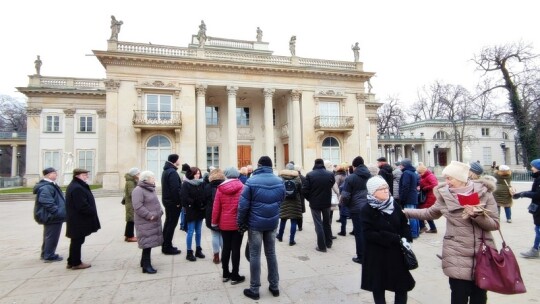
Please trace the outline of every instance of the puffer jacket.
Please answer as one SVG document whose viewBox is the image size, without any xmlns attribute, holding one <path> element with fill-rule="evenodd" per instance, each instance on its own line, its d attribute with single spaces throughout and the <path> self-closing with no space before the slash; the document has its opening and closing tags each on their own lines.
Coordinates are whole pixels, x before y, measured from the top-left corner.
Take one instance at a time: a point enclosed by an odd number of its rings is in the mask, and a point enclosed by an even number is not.
<svg viewBox="0 0 540 304">
<path fill-rule="evenodd" d="M 240 180 L 235 178 L 236 179 L 227 179 L 217 187 L 217 192 L 214 201 L 214 205 L 212 213 L 212 219 L 211 221 L 213 226 L 217 225 L 221 231 L 238 231 L 237 219 L 239 199 L 244 185 Z"/>
<path fill-rule="evenodd" d="M 443 216 L 446 218 L 446 230 L 443 242 L 442 257 L 442 265 L 444 274 L 451 278 L 472 281 L 474 281 L 474 264 L 475 254 L 480 244 L 479 239 L 484 229 L 485 233 L 486 243 L 496 249 L 491 232 L 499 228 L 499 217 L 495 201 L 493 197 L 492 193 L 495 188 L 494 184 L 484 179 L 472 181 L 474 192 L 478 193 L 480 200 L 480 206 L 489 210 L 488 215 L 479 215 L 475 218 L 462 219 L 462 214 L 464 207 L 460 205 L 456 197 L 450 193 L 446 183 L 439 184 L 434 190 L 436 201 L 434 205 L 426 209 L 404 209 L 404 213 L 410 218 L 414 218 L 422 220 L 432 220 L 437 219 Z"/>
<path fill-rule="evenodd" d="M 292 180 L 295 184 L 296 189 L 297 193 L 296 198 L 286 198 L 281 205 L 280 210 L 280 219 L 298 219 L 302 218 L 302 210 L 301 199 L 300 195 L 302 186 L 301 180 L 297 171 L 293 170 L 289 170 L 285 169 L 280 171 L 279 176 L 283 178 L 283 180 Z"/>
<path fill-rule="evenodd" d="M 540 205 L 540 171 L 538 171 L 532 174 L 532 175 L 534 179 L 532 186 L 531 191 L 525 191 L 518 194 L 519 197 L 526 197 L 531 199 L 531 203 L 538 205 Z M 539 226 L 540 226 L 540 208 L 538 208 L 536 212 L 532 214 L 534 222 L 534 225 Z"/>
<path fill-rule="evenodd" d="M 185 219 L 186 223 L 193 221 L 205 219 L 205 210 L 206 206 L 205 201 L 205 195 L 203 181 L 202 179 L 193 179 L 191 180 L 187 179 L 182 183 L 180 200 L 185 211 Z"/>
<path fill-rule="evenodd" d="M 216 171 L 211 172 L 205 179 L 204 188 L 206 205 L 205 212 L 205 223 L 208 228 L 214 230 L 212 226 L 212 219 L 213 207 L 215 196 L 217 192 L 217 188 L 226 178 L 222 171 Z"/>
<path fill-rule="evenodd" d="M 285 188 L 283 184 L 282 179 L 274 175 L 271 167 L 264 166 L 257 168 L 246 182 L 240 198 L 237 221 L 239 227 L 247 225 L 250 230 L 259 231 L 269 231 L 274 230 L 278 227 L 280 206 L 285 197 Z"/>
<path fill-rule="evenodd" d="M 38 224 L 56 224 L 65 222 L 66 218 L 66 208 L 64 195 L 58 185 L 52 182 L 45 180 L 41 180 L 34 186 L 33 191 L 36 196 L 34 210 L 34 218 Z"/>
<path fill-rule="evenodd" d="M 360 213 L 363 205 L 367 204 L 367 189 L 366 184 L 371 175 L 369 169 L 365 165 L 361 165 L 356 167 L 353 173 L 348 176 L 345 180 L 341 194 L 340 200 L 340 204 L 347 207 L 350 213 Z"/>
<path fill-rule="evenodd" d="M 125 180 L 126 180 L 124 193 L 125 205 L 126 218 L 126 222 L 133 222 L 134 220 L 134 211 L 132 203 L 132 192 L 137 185 L 137 181 L 136 181 L 134 176 L 132 176 L 129 174 L 125 174 Z"/>
<path fill-rule="evenodd" d="M 393 190 L 392 194 L 395 200 L 396 199 L 400 199 L 399 194 L 399 184 L 402 174 L 402 173 L 401 169 L 397 168 L 392 172 L 393 176 Z"/>
<path fill-rule="evenodd" d="M 418 205 L 418 194 L 417 187 L 419 183 L 419 178 L 415 168 L 411 165 L 403 168 L 402 171 L 403 173 L 400 179 L 399 186 L 399 192 L 400 202 L 403 206 L 408 205 Z"/>
<path fill-rule="evenodd" d="M 430 170 L 426 170 L 423 174 L 420 175 L 420 181 L 419 183 L 420 187 L 420 191 L 422 191 L 426 193 L 426 198 L 425 203 L 419 206 L 421 208 L 428 208 L 432 206 L 435 202 L 436 200 L 433 190 L 439 183 L 436 177 Z"/>
<path fill-rule="evenodd" d="M 134 210 L 134 220 L 138 243 L 138 247 L 142 249 L 157 247 L 162 245 L 163 241 L 162 224 L 161 220 L 163 213 L 159 200 L 155 191 L 155 185 L 140 181 L 132 193 L 132 199 Z"/>
<path fill-rule="evenodd" d="M 331 207 L 332 192 L 335 182 L 334 174 L 325 168 L 324 164 L 316 164 L 313 168 L 313 170 L 306 175 L 306 182 L 302 186 L 302 192 L 304 196 L 309 202 L 310 208 L 320 210 Z"/>
<path fill-rule="evenodd" d="M 512 178 L 512 174 L 510 170 L 506 171 L 499 171 L 501 170 L 495 172 L 494 176 L 497 180 L 496 185 L 496 189 L 493 194 L 498 206 L 503 207 L 512 207 L 513 201 L 512 197 L 509 191 L 509 186 L 511 186 Z"/>
</svg>

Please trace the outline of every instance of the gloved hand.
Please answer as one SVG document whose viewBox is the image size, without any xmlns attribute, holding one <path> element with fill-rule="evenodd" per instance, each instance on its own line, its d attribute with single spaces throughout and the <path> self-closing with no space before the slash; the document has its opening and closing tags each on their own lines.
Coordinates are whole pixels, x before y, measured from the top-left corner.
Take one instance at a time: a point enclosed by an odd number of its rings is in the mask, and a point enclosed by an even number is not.
<svg viewBox="0 0 540 304">
<path fill-rule="evenodd" d="M 412 248 L 411 244 L 408 242 L 406 238 L 401 238 L 401 242 L 403 246 L 404 247 L 409 250 L 413 249 Z"/>
<path fill-rule="evenodd" d="M 522 197 L 522 192 L 517 192 L 519 193 L 515 193 L 513 196 L 513 199 L 518 199 Z"/>
<path fill-rule="evenodd" d="M 211 227 L 212 230 L 215 231 L 220 231 L 219 226 L 216 224 L 212 224 Z"/>
</svg>

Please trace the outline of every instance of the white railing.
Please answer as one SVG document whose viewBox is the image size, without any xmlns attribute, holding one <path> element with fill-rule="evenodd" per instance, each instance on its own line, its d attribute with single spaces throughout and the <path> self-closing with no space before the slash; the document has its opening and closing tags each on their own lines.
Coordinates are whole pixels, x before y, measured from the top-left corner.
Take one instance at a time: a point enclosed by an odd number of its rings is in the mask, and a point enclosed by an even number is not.
<svg viewBox="0 0 540 304">
<path fill-rule="evenodd" d="M 97 79 L 80 78 L 58 77 L 49 77 L 39 76 L 35 79 L 37 79 L 37 85 L 41 87 L 69 88 L 94 89 L 104 88 L 103 80 Z"/>
<path fill-rule="evenodd" d="M 196 51 L 191 49 L 178 47 L 167 46 L 159 45 L 145 44 L 125 42 L 118 42 L 117 51 L 135 53 L 157 55 L 169 56 L 188 57 L 196 57 Z"/>
<path fill-rule="evenodd" d="M 253 42 L 248 41 L 225 39 L 213 37 L 207 37 L 207 40 L 204 45 L 215 46 L 244 49 L 254 49 L 254 45 Z"/>
</svg>

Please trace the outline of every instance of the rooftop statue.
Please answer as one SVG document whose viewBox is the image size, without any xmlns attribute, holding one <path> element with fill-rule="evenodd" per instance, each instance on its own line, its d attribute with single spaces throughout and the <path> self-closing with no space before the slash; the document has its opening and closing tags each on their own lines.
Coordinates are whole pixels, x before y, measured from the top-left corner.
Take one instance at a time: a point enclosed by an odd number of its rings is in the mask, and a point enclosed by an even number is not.
<svg viewBox="0 0 540 304">
<path fill-rule="evenodd" d="M 114 15 L 111 15 L 111 26 L 110 24 L 111 32 L 111 36 L 109 40 L 113 40 L 117 41 L 118 39 L 118 35 L 121 29 L 122 24 L 123 26 L 123 21 L 117 21 Z"/>
<path fill-rule="evenodd" d="M 201 24 L 199 26 L 199 30 L 197 36 L 199 43 L 199 48 L 205 47 L 204 46 L 207 39 L 206 32 L 206 26 L 203 20 L 201 20 Z"/>
<path fill-rule="evenodd" d="M 359 51 L 360 49 L 359 44 L 357 41 L 354 46 L 351 47 L 352 51 L 353 49 L 354 57 L 354 62 L 359 62 Z"/>
<path fill-rule="evenodd" d="M 289 44 L 289 48 L 292 56 L 295 56 L 296 39 L 296 37 L 297 36 L 293 35 L 290 40 Z"/>
<path fill-rule="evenodd" d="M 37 55 L 37 59 L 34 62 L 36 71 L 36 75 L 41 75 L 40 73 L 41 65 L 42 67 L 42 62 L 40 58 L 40 55 Z"/>
<path fill-rule="evenodd" d="M 257 27 L 257 34 L 256 36 L 257 42 L 262 42 L 263 31 L 259 28 L 261 27 Z"/>
</svg>

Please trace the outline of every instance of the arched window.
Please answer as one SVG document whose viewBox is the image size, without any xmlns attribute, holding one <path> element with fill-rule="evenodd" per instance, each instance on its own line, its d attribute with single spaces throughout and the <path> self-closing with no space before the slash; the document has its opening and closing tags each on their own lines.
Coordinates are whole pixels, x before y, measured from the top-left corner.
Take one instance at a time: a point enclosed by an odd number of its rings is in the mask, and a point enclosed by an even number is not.
<svg viewBox="0 0 540 304">
<path fill-rule="evenodd" d="M 159 184 L 163 166 L 164 163 L 167 159 L 169 154 L 171 154 L 171 144 L 170 140 L 166 137 L 162 135 L 156 135 L 149 138 L 146 147 L 146 166 L 145 170 L 151 171 L 155 174 L 156 178 L 156 183 Z"/>
<path fill-rule="evenodd" d="M 450 139 L 449 138 L 449 134 L 444 131 L 438 131 L 433 137 L 433 139 L 446 140 Z"/>
<path fill-rule="evenodd" d="M 324 160 L 328 160 L 332 162 L 332 164 L 340 164 L 341 162 L 341 154 L 340 145 L 337 139 L 333 137 L 328 137 L 323 140 L 322 145 L 322 157 Z"/>
</svg>

